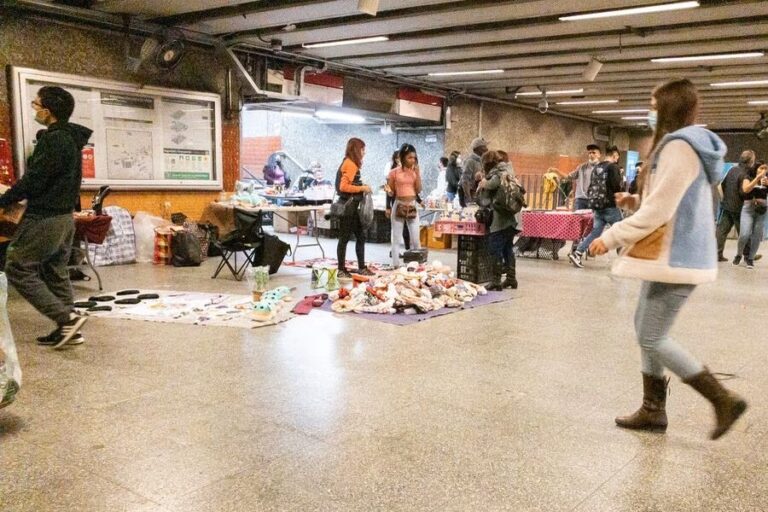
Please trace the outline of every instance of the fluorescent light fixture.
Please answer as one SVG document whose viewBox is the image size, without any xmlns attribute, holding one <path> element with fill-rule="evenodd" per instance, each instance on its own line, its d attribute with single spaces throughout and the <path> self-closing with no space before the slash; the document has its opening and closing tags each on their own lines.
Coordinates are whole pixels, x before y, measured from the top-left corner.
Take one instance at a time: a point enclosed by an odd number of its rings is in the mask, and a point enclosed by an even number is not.
<svg viewBox="0 0 768 512">
<path fill-rule="evenodd" d="M 707 124 L 695 124 L 695 126 L 704 128 L 708 126 Z"/>
<path fill-rule="evenodd" d="M 580 88 L 581 89 L 547 91 L 547 96 L 560 95 L 580 94 L 583 93 L 584 89 Z M 543 92 L 539 91 L 534 91 L 530 92 L 522 92 L 516 93 L 515 97 L 524 96 L 541 96 Z"/>
<path fill-rule="evenodd" d="M 625 109 L 603 110 L 596 110 L 591 112 L 594 114 L 621 114 L 642 113 L 647 113 L 650 109 L 646 108 L 642 109 L 641 107 L 637 109 Z"/>
<path fill-rule="evenodd" d="M 362 124 L 366 122 L 366 119 L 360 115 L 343 112 L 328 110 L 317 110 L 314 115 L 319 119 L 324 120 L 329 120 L 345 122 L 352 124 Z"/>
<path fill-rule="evenodd" d="M 337 46 L 372 43 L 379 42 L 384 42 L 389 40 L 388 36 L 376 36 L 372 37 L 360 38 L 317 43 L 302 44 L 302 47 L 307 49 L 314 48 L 332 47 Z"/>
<path fill-rule="evenodd" d="M 630 8 L 581 14 L 558 17 L 560 21 L 575 21 L 632 15 L 654 13 L 693 8 L 700 7 L 699 1 L 684 1 L 665 4 Z"/>
<path fill-rule="evenodd" d="M 764 52 L 760 51 L 761 52 L 748 52 L 724 54 L 701 55 L 693 56 L 669 57 L 651 59 L 651 62 L 658 63 L 670 63 L 696 61 L 723 60 L 729 59 L 752 58 L 757 58 L 765 56 Z"/>
<path fill-rule="evenodd" d="M 619 100 L 579 100 L 577 101 L 565 101 L 555 103 L 558 105 L 585 105 L 606 104 L 615 104 L 619 103 Z"/>
<path fill-rule="evenodd" d="M 768 105 L 768 100 L 751 100 L 753 101 L 749 101 L 748 104 L 753 105 Z"/>
<path fill-rule="evenodd" d="M 649 118 L 646 116 L 626 116 L 621 118 L 623 120 L 646 120 Z"/>
<path fill-rule="evenodd" d="M 768 85 L 768 80 L 755 80 L 753 81 L 743 81 L 725 82 L 721 82 L 711 83 L 710 86 L 715 87 L 744 87 L 761 86 Z"/>
<path fill-rule="evenodd" d="M 504 73 L 504 69 L 494 69 L 490 70 L 467 71 L 449 72 L 442 72 L 428 73 L 428 76 L 438 77 L 439 76 L 465 76 L 472 75 L 493 74 L 497 74 Z"/>
</svg>

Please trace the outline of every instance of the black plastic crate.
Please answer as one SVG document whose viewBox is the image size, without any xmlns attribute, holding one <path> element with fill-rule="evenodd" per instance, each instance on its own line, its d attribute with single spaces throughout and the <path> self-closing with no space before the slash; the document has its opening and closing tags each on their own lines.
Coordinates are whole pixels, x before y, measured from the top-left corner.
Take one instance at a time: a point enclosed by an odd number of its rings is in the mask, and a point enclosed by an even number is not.
<svg viewBox="0 0 768 512">
<path fill-rule="evenodd" d="M 488 247 L 487 236 L 475 236 L 459 235 L 458 240 L 457 263 L 457 277 L 464 280 L 478 284 L 489 283 L 492 279 L 492 275 L 495 258 L 490 253 Z"/>
</svg>

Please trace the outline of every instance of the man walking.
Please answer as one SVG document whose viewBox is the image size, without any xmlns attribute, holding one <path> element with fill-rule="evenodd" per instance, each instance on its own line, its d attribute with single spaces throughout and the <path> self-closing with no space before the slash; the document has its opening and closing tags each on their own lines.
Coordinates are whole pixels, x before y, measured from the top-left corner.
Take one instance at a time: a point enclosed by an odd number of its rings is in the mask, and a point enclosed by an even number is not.
<svg viewBox="0 0 768 512">
<path fill-rule="evenodd" d="M 617 163 L 620 157 L 618 148 L 614 146 L 606 149 L 606 159 L 594 168 L 587 194 L 587 207 L 593 210 L 594 218 L 593 228 L 589 235 L 579 243 L 575 251 L 567 255 L 572 264 L 578 268 L 583 268 L 582 258 L 592 241 L 600 237 L 607 226 L 620 222 L 622 218 L 621 210 L 616 206 L 615 194 L 623 191 L 621 173 Z"/>
<path fill-rule="evenodd" d="M 84 340 L 79 331 L 88 318 L 77 315 L 73 309 L 73 295 L 67 267 L 74 233 L 73 210 L 79 195 L 82 174 L 81 165 L 81 152 L 92 132 L 89 128 L 67 122 L 74 111 L 75 102 L 72 95 L 61 87 L 45 86 L 40 89 L 32 103 L 36 121 L 48 128 L 39 138 L 22 178 L 0 198 L 0 208 L 27 199 L 27 209 L 8 249 L 5 270 L 9 281 L 23 297 L 39 311 L 57 324 L 56 329 L 48 335 L 37 339 L 39 344 L 60 348 L 68 344 L 80 344 Z"/>
<path fill-rule="evenodd" d="M 569 174 L 560 174 L 564 179 L 576 182 L 575 195 L 574 210 L 580 210 L 589 209 L 587 202 L 589 189 L 592 173 L 601 161 L 601 151 L 598 145 L 590 144 L 586 146 L 587 151 L 588 161 L 582 164 Z"/>
<path fill-rule="evenodd" d="M 470 154 L 464 163 L 463 171 L 460 182 L 460 190 L 459 188 L 461 206 L 463 207 L 470 203 L 474 203 L 478 184 L 484 176 L 481 161 L 481 157 L 488 152 L 488 147 L 490 142 L 481 137 L 475 139 L 471 142 L 470 149 Z"/>
<path fill-rule="evenodd" d="M 718 221 L 716 234 L 717 238 L 718 262 L 725 262 L 729 260 L 723 254 L 727 237 L 734 225 L 738 234 L 740 230 L 740 220 L 744 199 L 741 191 L 743 179 L 755 164 L 756 156 L 752 150 L 746 150 L 741 153 L 738 165 L 731 168 L 721 182 L 720 187 L 722 199 L 720 217 Z M 744 255 L 749 257 L 749 243 L 745 249 Z"/>
</svg>

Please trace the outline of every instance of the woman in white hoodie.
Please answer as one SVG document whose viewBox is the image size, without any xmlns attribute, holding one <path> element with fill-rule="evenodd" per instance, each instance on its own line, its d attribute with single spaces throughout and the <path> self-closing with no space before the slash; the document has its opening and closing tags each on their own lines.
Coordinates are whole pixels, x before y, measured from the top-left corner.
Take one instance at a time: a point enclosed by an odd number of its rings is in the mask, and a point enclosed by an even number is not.
<svg viewBox="0 0 768 512">
<path fill-rule="evenodd" d="M 614 274 L 644 280 L 635 317 L 635 330 L 641 351 L 644 396 L 641 408 L 631 415 L 616 418 L 616 424 L 623 428 L 663 431 L 667 429 L 666 396 L 668 379 L 664 378 L 664 367 L 668 368 L 712 403 L 716 417 L 716 425 L 710 437 L 716 439 L 725 434 L 746 409 L 747 404 L 741 397 L 723 387 L 703 364 L 667 335 L 677 315 L 697 285 L 715 280 L 717 275 L 716 241 L 714 224 L 712 187 L 721 174 L 726 146 L 714 133 L 694 125 L 700 107 L 696 87 L 688 80 L 674 80 L 657 87 L 652 94 L 649 124 L 654 130 L 653 149 L 640 195 L 616 194 L 617 206 L 637 210 L 634 215 L 614 225 L 589 246 L 590 254 L 599 255 L 620 247 L 625 247 L 613 267 Z"/>
</svg>

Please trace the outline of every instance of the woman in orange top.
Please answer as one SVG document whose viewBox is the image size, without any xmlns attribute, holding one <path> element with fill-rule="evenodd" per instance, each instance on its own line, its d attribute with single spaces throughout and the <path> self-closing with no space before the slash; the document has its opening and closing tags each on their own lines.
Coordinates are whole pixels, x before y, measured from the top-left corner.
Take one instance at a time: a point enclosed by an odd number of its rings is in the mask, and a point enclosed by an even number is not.
<svg viewBox="0 0 768 512">
<path fill-rule="evenodd" d="M 387 191 L 395 200 L 392 207 L 391 223 L 392 227 L 392 247 L 391 251 L 393 268 L 400 267 L 400 251 L 403 244 L 403 229 L 404 225 L 408 227 L 412 249 L 420 249 L 419 230 L 419 217 L 417 207 L 417 195 L 421 192 L 422 186 L 420 171 L 418 165 L 418 159 L 415 147 L 406 143 L 401 148 L 399 154 L 401 165 L 393 169 L 390 173 L 387 180 Z M 409 214 L 404 216 L 405 210 L 409 210 Z"/>
<path fill-rule="evenodd" d="M 344 160 L 337 173 L 336 180 L 336 192 L 342 201 L 352 200 L 353 204 L 348 208 L 349 214 L 341 217 L 339 221 L 339 235 L 337 248 L 338 276 L 340 280 L 351 280 L 351 274 L 346 268 L 346 247 L 353 233 L 356 239 L 356 252 L 358 263 L 358 274 L 369 276 L 374 274 L 367 269 L 365 262 L 365 237 L 358 210 L 359 203 L 363 194 L 371 192 L 371 187 L 362 183 L 360 170 L 365 153 L 365 144 L 360 138 L 351 138 L 347 144 Z"/>
</svg>

